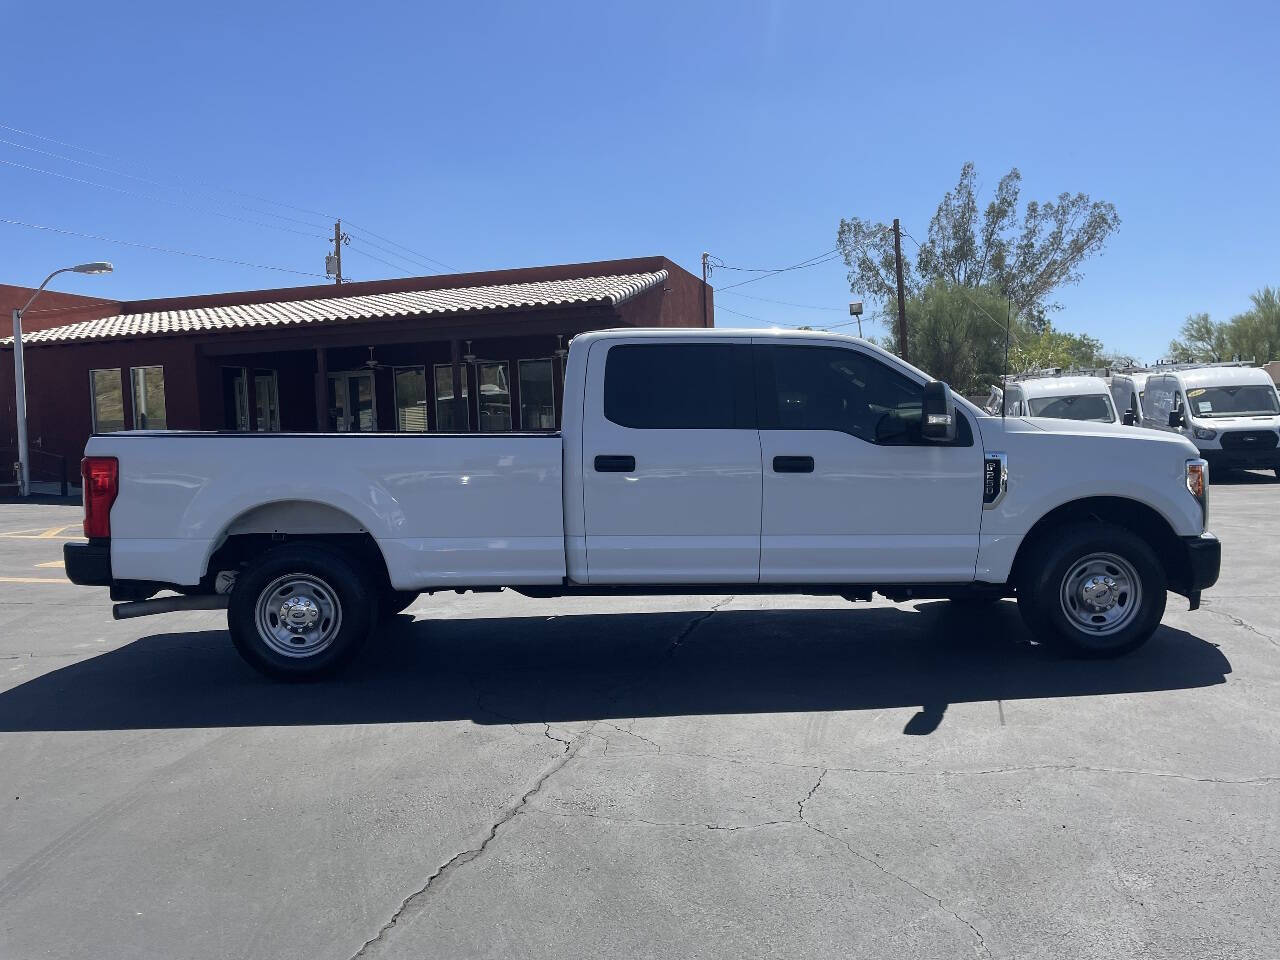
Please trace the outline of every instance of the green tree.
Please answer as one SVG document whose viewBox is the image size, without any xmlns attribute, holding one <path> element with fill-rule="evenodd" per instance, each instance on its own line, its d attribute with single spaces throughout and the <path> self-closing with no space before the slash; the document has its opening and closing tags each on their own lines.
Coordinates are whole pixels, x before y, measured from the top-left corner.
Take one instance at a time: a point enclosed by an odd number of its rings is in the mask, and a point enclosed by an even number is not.
<svg viewBox="0 0 1280 960">
<path fill-rule="evenodd" d="M 1262 362 L 1280 358 L 1280 294 L 1268 285 L 1251 295 L 1251 308 L 1224 323 L 1212 321 L 1207 313 L 1192 314 L 1184 321 L 1177 337 L 1168 345 L 1169 358 L 1177 362 L 1218 362 L 1237 358 Z"/>
<path fill-rule="evenodd" d="M 956 187 L 946 193 L 931 220 L 925 240 L 920 244 L 913 264 L 904 252 L 904 284 L 908 296 L 920 296 L 925 288 L 936 281 L 973 290 L 990 286 L 1034 326 L 1046 326 L 1048 313 L 1057 308 L 1050 295 L 1061 286 L 1078 282 L 1083 261 L 1101 249 L 1120 222 L 1114 206 L 1081 193 L 1061 193 L 1056 201 L 1028 202 L 1019 215 L 1021 176 L 1016 167 L 1000 179 L 992 198 L 979 215 L 977 176 L 973 163 L 965 163 Z M 888 314 L 896 310 L 896 284 L 892 227 L 855 217 L 840 221 L 837 242 L 847 267 L 850 289 L 880 303 Z"/>
<path fill-rule="evenodd" d="M 1208 313 L 1200 312 L 1188 316 L 1181 326 L 1178 337 L 1170 342 L 1168 349 L 1169 359 L 1175 362 L 1216 362 L 1227 358 L 1230 352 L 1230 346 L 1225 325 L 1213 322 Z"/>
</svg>

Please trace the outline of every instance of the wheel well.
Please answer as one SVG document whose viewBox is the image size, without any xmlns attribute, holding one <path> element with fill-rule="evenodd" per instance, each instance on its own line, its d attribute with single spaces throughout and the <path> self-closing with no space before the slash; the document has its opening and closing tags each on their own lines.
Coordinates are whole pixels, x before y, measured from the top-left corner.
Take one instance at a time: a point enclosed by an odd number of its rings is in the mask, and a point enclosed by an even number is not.
<svg viewBox="0 0 1280 960">
<path fill-rule="evenodd" d="M 1066 503 L 1054 509 L 1038 520 L 1024 538 L 1015 556 L 1011 572 L 1011 582 L 1016 583 L 1020 578 L 1022 566 L 1035 551 L 1036 545 L 1055 530 L 1069 524 L 1088 522 L 1112 523 L 1130 530 L 1150 545 L 1164 568 L 1168 583 L 1172 585 L 1184 582 L 1189 578 L 1185 557 L 1179 538 L 1165 518 L 1151 507 L 1139 501 L 1120 497 L 1092 497 Z"/>
<path fill-rule="evenodd" d="M 390 581 L 385 559 L 375 539 L 354 517 L 332 506 L 312 501 L 290 500 L 262 504 L 239 515 L 226 528 L 221 542 L 210 557 L 206 570 L 204 586 L 211 589 L 219 571 L 237 571 L 269 549 L 285 543 L 319 543 L 338 549 L 355 560 L 360 569 L 372 572 L 380 589 L 390 589 Z"/>
</svg>

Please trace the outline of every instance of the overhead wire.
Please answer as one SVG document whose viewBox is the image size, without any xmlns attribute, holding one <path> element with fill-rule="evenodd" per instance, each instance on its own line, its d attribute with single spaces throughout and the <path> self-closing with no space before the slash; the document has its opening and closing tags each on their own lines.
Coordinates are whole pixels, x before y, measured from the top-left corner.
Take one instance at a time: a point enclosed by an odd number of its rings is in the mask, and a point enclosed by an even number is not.
<svg viewBox="0 0 1280 960">
<path fill-rule="evenodd" d="M 203 196 L 240 210 L 297 224 L 320 230 L 328 227 L 277 212 L 230 202 L 219 198 L 209 191 L 232 195 L 332 221 L 343 218 L 305 207 L 179 175 L 169 175 L 174 179 L 199 186 L 204 190 L 194 191 L 182 186 L 112 168 L 5 138 L 0 138 L 0 144 L 34 152 L 70 163 L 166 189 Z M 439 260 L 348 220 L 344 225 L 364 236 L 351 237 L 353 241 L 363 243 L 406 262 L 412 262 L 405 252 L 425 264 L 457 272 L 457 267 Z M 129 166 L 137 162 L 0 122 L 0 129 Z M 390 244 L 404 253 L 387 248 L 384 244 Z M 369 237 L 384 241 L 379 243 Z"/>
<path fill-rule="evenodd" d="M 290 233 L 312 239 L 326 240 L 326 237 L 279 224 L 266 223 L 194 205 L 175 199 L 155 196 L 96 181 L 69 175 L 3 158 L 0 158 L 0 163 L 13 167 L 77 183 L 100 188 L 127 196 L 158 203 L 166 204 L 207 214 L 242 223 Z"/>
<path fill-rule="evenodd" d="M 134 241 L 126 240 L 47 225 L 32 223 L 12 218 L 0 217 L 0 222 L 65 235 L 74 236 L 159 252 L 206 260 L 281 272 L 302 276 L 329 279 L 326 275 L 283 267 L 252 262 L 238 259 L 198 253 Z"/>
</svg>

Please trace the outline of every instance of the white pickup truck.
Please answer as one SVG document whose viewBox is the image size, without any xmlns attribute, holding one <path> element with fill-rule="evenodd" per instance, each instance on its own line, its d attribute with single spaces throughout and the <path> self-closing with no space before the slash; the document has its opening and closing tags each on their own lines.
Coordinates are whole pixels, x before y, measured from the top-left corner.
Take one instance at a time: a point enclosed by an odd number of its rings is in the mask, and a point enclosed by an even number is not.
<svg viewBox="0 0 1280 960">
<path fill-rule="evenodd" d="M 131 432 L 91 437 L 83 464 L 86 542 L 66 544 L 66 571 L 74 583 L 110 586 L 117 618 L 191 608 L 227 608 L 231 640 L 249 663 L 274 678 L 293 679 L 332 673 L 347 663 L 381 618 L 400 611 L 422 591 L 511 589 L 527 596 L 732 593 L 837 595 L 851 600 L 945 598 L 976 607 L 1014 595 L 1036 640 L 1082 656 L 1117 656 L 1143 644 L 1161 622 L 1168 589 L 1189 597 L 1193 609 L 1219 573 L 1220 544 L 1207 530 L 1207 467 L 1186 438 L 1109 424 L 988 416 L 927 375 L 863 340 L 826 333 L 634 329 L 583 334 L 572 341 L 564 384 L 563 429 L 559 434 L 222 434 Z"/>
</svg>

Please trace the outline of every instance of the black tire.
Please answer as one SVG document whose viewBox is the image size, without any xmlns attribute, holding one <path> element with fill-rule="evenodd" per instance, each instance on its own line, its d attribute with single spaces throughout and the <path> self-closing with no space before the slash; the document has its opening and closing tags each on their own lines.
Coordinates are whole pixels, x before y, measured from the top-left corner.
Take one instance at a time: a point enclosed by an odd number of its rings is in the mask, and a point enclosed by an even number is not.
<svg viewBox="0 0 1280 960">
<path fill-rule="evenodd" d="M 1095 659 L 1119 657 L 1142 646 L 1159 626 L 1166 604 L 1167 581 L 1165 571 L 1151 547 L 1128 529 L 1107 523 L 1083 523 L 1057 528 L 1037 541 L 1023 566 L 1017 587 L 1018 607 L 1035 640 L 1070 656 Z"/>
<path fill-rule="evenodd" d="M 272 679 L 291 681 L 313 679 L 337 673 L 352 660 L 373 629 L 377 612 L 378 594 L 347 555 L 334 548 L 315 544 L 294 544 L 272 549 L 239 575 L 231 595 L 228 613 L 228 627 L 236 649 L 250 665 Z M 283 616 L 286 604 L 291 607 L 287 617 Z M 289 618 L 298 620 L 295 628 Z"/>
<path fill-rule="evenodd" d="M 379 599 L 379 607 L 378 614 L 379 620 L 387 620 L 404 611 L 416 601 L 420 594 L 412 591 L 397 591 L 393 589 L 387 589 L 382 592 Z"/>
</svg>

